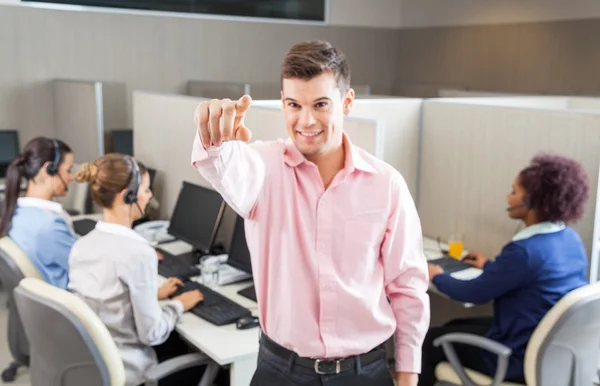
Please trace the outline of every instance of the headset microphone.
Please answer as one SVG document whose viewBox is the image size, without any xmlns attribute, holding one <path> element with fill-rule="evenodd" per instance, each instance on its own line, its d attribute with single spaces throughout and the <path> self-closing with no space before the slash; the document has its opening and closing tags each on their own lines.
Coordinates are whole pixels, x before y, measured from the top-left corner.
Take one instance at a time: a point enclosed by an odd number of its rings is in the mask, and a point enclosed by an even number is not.
<svg viewBox="0 0 600 386">
<path fill-rule="evenodd" d="M 507 209 L 506 207 L 506 211 L 511 211 L 515 209 L 517 209 L 522 207 L 526 207 L 528 206 L 524 203 L 522 203 L 517 205 L 516 205 L 508 207 Z"/>
<path fill-rule="evenodd" d="M 65 192 L 68 192 L 69 190 L 68 185 L 60 175 L 61 174 L 57 174 L 57 176 L 60 180 L 62 183 L 64 187 Z"/>
</svg>

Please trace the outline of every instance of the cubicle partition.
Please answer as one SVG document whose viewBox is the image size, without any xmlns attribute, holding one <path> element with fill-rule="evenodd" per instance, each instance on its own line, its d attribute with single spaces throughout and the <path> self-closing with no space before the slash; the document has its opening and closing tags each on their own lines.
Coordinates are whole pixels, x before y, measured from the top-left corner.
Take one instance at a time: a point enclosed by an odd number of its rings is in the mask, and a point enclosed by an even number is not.
<svg viewBox="0 0 600 386">
<path fill-rule="evenodd" d="M 394 99 L 375 99 L 355 100 L 350 116 L 379 120 L 382 126 L 383 134 L 381 138 L 383 142 L 383 155 L 382 159 L 400 171 L 406 181 L 413 198 L 417 199 L 417 182 L 419 151 L 420 116 L 423 100 L 410 98 L 396 98 Z M 354 135 L 350 134 L 350 138 L 354 139 Z"/>
<path fill-rule="evenodd" d="M 591 195 L 582 220 L 574 226 L 584 240 L 588 253 L 591 252 L 596 207 L 595 196 L 598 183 L 598 168 L 600 161 L 600 115 L 566 110 L 537 109 L 469 103 L 459 100 L 425 100 L 423 111 L 421 170 L 419 181 L 419 210 L 425 235 L 444 239 L 455 233 L 462 234 L 467 247 L 495 256 L 516 231 L 518 224 L 507 217 L 506 208 L 506 196 L 511 190 L 511 185 L 518 172 L 527 165 L 532 157 L 542 151 L 571 157 L 581 162 L 590 176 Z"/>
<path fill-rule="evenodd" d="M 93 81 L 65 80 L 56 79 L 52 82 L 53 88 L 54 110 L 56 137 L 66 142 L 74 150 L 75 162 L 80 163 L 92 161 L 104 153 L 105 130 L 116 127 L 127 127 L 126 93 L 124 84 Z"/>
<path fill-rule="evenodd" d="M 600 113 L 600 97 L 569 97 L 568 107 L 569 109 L 578 110 L 586 110 L 598 112 Z"/>
</svg>

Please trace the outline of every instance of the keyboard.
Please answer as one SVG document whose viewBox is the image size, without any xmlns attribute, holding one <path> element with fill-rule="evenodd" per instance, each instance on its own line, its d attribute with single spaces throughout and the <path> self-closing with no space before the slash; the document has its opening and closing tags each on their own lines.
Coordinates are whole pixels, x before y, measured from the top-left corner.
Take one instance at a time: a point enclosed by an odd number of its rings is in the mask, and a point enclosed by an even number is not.
<svg viewBox="0 0 600 386">
<path fill-rule="evenodd" d="M 81 236 L 85 236 L 86 235 L 94 229 L 96 225 L 96 221 L 95 220 L 87 219 L 80 219 L 82 220 L 77 220 L 73 222 L 73 226 L 76 233 L 77 234 Z"/>
<path fill-rule="evenodd" d="M 200 269 L 197 267 L 198 259 L 193 252 L 180 255 L 173 255 L 157 247 L 157 251 L 161 253 L 164 257 L 163 261 L 159 261 L 158 266 L 158 273 L 162 276 L 167 278 L 170 277 L 177 277 L 184 281 L 196 276 L 200 276 Z"/>
<path fill-rule="evenodd" d="M 446 256 L 432 260 L 428 260 L 428 263 L 440 265 L 446 273 L 452 273 L 464 270 L 470 268 L 474 268 L 468 264 L 451 257 Z"/>
<path fill-rule="evenodd" d="M 222 295 L 199 283 L 192 281 L 186 281 L 184 286 L 179 288 L 173 296 L 177 296 L 185 292 L 198 289 L 204 296 L 204 300 L 189 311 L 207 321 L 217 326 L 227 325 L 235 322 L 242 317 L 251 315 L 250 311 Z"/>
</svg>

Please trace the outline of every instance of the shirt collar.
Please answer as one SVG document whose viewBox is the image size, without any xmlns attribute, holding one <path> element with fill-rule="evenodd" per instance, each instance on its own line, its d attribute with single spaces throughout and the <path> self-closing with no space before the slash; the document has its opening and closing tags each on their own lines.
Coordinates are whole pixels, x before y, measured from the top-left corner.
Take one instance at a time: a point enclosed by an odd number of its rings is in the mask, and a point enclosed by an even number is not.
<svg viewBox="0 0 600 386">
<path fill-rule="evenodd" d="M 118 224 L 110 223 L 102 221 L 97 221 L 95 228 L 97 230 L 115 235 L 127 237 L 148 244 L 148 241 L 132 229 L 128 227 Z"/>
<path fill-rule="evenodd" d="M 29 197 L 19 197 L 17 200 L 17 205 L 23 207 L 34 207 L 43 209 L 51 211 L 60 215 L 62 215 L 64 211 L 62 206 L 60 203 L 52 201 L 39 198 Z"/>
<path fill-rule="evenodd" d="M 565 224 L 562 222 L 542 222 L 527 227 L 518 232 L 513 238 L 512 240 L 515 241 L 526 239 L 538 234 L 543 234 L 554 233 L 565 229 Z"/>
<path fill-rule="evenodd" d="M 371 165 L 367 161 L 360 153 L 359 149 L 351 143 L 349 136 L 343 131 L 343 143 L 346 156 L 344 168 L 347 174 L 351 174 L 354 170 L 358 170 L 369 173 L 377 173 L 376 169 Z M 301 164 L 308 161 L 305 157 L 296 147 L 291 139 L 288 139 L 285 143 L 285 150 L 284 159 L 287 164 L 292 167 L 296 167 Z"/>
</svg>

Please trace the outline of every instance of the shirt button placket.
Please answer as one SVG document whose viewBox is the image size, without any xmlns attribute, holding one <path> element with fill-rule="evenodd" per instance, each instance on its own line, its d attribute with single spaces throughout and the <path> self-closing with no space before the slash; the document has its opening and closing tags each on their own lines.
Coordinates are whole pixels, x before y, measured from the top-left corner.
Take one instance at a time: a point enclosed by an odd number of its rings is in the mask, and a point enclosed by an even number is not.
<svg viewBox="0 0 600 386">
<path fill-rule="evenodd" d="M 335 271 L 332 257 L 333 221 L 333 214 L 332 207 L 322 198 L 320 199 L 317 211 L 316 243 L 317 261 L 319 265 L 320 312 L 320 317 L 319 322 L 321 334 L 325 347 L 325 355 L 328 357 L 335 356 L 339 349 L 336 347 L 335 340 L 336 321 L 335 312 L 337 308 L 337 286 L 335 278 Z"/>
</svg>

